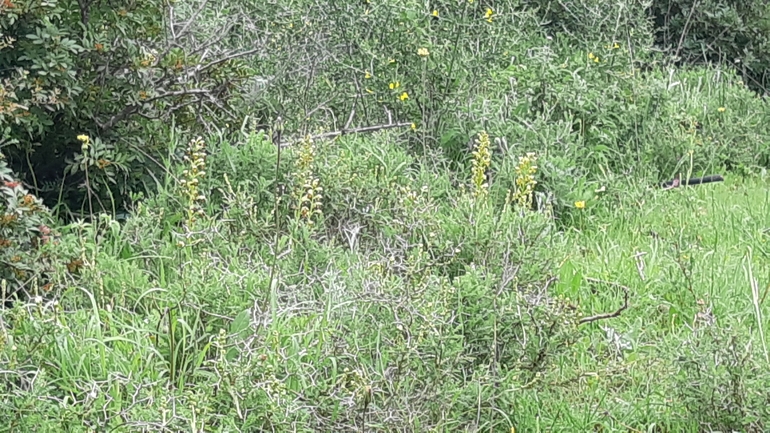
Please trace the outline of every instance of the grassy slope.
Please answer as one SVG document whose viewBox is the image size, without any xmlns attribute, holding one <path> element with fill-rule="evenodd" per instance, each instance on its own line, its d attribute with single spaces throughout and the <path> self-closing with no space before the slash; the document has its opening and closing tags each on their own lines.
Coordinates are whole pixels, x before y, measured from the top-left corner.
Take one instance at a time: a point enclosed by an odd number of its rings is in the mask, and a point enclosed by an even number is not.
<svg viewBox="0 0 770 433">
<path fill-rule="evenodd" d="M 644 430 L 638 421 L 667 426 L 675 431 L 699 431 L 697 421 L 706 422 L 708 416 L 734 409 L 729 403 L 727 380 L 715 369 L 708 375 L 706 365 L 700 365 L 703 376 L 678 377 L 688 360 L 704 360 L 690 354 L 688 347 L 700 341 L 703 356 L 727 365 L 732 351 L 739 357 L 752 352 L 754 361 L 766 367 L 767 352 L 759 332 L 759 323 L 765 331 L 770 325 L 770 300 L 755 308 L 748 270 L 758 282 L 759 296 L 766 295 L 770 284 L 770 231 L 770 191 L 766 182 L 728 179 L 727 183 L 638 194 L 639 199 L 624 198 L 618 207 L 596 212 L 594 227 L 586 231 L 568 233 L 572 252 L 563 268 L 561 290 L 575 298 L 589 311 L 613 311 L 622 304 L 622 292 L 612 285 L 583 283 L 568 284 L 569 276 L 577 274 L 624 285 L 630 289 L 630 307 L 619 317 L 597 323 L 589 341 L 584 341 L 585 354 L 576 362 L 564 359 L 564 377 L 585 376 L 573 385 L 571 397 L 562 409 L 574 414 L 555 423 L 582 432 L 590 427 L 589 419 L 622 430 L 624 425 Z M 700 339 L 712 319 L 720 329 L 731 329 L 754 347 L 709 346 Z M 626 354 L 621 358 L 599 359 L 593 356 L 606 346 Z M 610 328 L 623 340 L 617 343 L 608 343 Z M 693 412 L 688 416 L 683 407 L 688 401 Z"/>
<path fill-rule="evenodd" d="M 581 306 L 583 316 L 615 311 L 624 301 L 619 284 L 630 289 L 630 305 L 620 316 L 577 327 L 572 346 L 549 354 L 550 365 L 533 377 L 511 356 L 495 373 L 483 359 L 490 341 L 490 325 L 498 336 L 527 317 L 515 295 L 504 294 L 489 311 L 483 278 L 465 277 L 452 285 L 429 269 L 412 269 L 426 260 L 413 250 L 402 257 L 394 247 L 353 252 L 344 245 L 302 239 L 300 228 L 282 240 L 279 284 L 269 286 L 270 248 L 258 234 L 265 224 L 241 214 L 235 234 L 224 221 L 214 221 L 196 247 L 179 248 L 164 234 L 168 227 L 159 210 L 146 208 L 123 231 L 96 237 L 87 230 L 80 232 L 86 252 L 86 281 L 63 296 L 60 306 L 42 305 L 4 317 L 13 330 L 13 349 L 4 345 L 8 371 L 46 371 L 31 384 L 28 377 L 6 394 L 2 414 L 12 420 L 10 431 L 88 431 L 85 425 L 100 421 L 114 428 L 185 431 L 256 431 L 359 431 L 366 406 L 368 431 L 504 431 L 516 426 L 517 431 L 700 431 L 704 423 L 720 428 L 748 424 L 765 413 L 766 353 L 756 324 L 768 326 L 769 300 L 759 307 L 765 318 L 758 319 L 747 274 L 749 262 L 762 296 L 770 279 L 770 263 L 767 259 L 770 197 L 767 182 L 730 180 L 726 183 L 665 191 L 632 185 L 615 199 L 585 210 L 584 230 L 555 235 L 545 252 L 556 264 L 561 277 L 551 290 Z M 425 214 L 461 212 L 450 205 L 430 211 Z M 543 335 L 525 333 L 523 338 L 535 341 Z M 167 324 L 175 322 L 172 342 Z M 488 252 L 474 251 L 480 261 Z"/>
</svg>

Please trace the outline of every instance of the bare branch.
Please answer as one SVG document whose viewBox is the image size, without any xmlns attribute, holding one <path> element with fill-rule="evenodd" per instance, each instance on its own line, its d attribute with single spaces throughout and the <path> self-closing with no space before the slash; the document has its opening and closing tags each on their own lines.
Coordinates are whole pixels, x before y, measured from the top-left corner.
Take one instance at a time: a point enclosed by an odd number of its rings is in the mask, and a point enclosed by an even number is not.
<svg viewBox="0 0 770 433">
<path fill-rule="evenodd" d="M 204 66 L 197 69 L 199 71 L 204 71 L 212 67 L 228 61 L 234 59 L 250 55 L 264 50 L 264 47 L 259 47 L 250 50 L 232 53 L 211 62 L 210 62 Z"/>
<path fill-rule="evenodd" d="M 132 104 L 125 107 L 118 113 L 114 115 L 105 123 L 100 125 L 100 126 L 104 133 L 108 132 L 118 124 L 121 121 L 126 119 L 132 115 L 138 113 L 142 105 L 166 98 L 183 96 L 198 95 L 211 95 L 214 91 L 205 89 L 186 89 L 188 90 L 183 90 L 168 92 L 147 99 L 142 102 L 142 104 Z"/>
<path fill-rule="evenodd" d="M 590 282 L 605 284 L 621 289 L 624 293 L 624 304 L 618 309 L 611 313 L 605 313 L 583 318 L 578 321 L 578 324 L 585 324 L 600 320 L 608 319 L 620 316 L 622 312 L 628 308 L 628 302 L 630 289 L 627 287 L 618 283 L 600 280 L 598 279 L 587 277 L 586 280 Z"/>
<path fill-rule="evenodd" d="M 174 35 L 174 40 L 184 36 L 187 32 L 192 23 L 195 22 L 202 11 L 208 3 L 208 0 L 203 0 L 198 9 L 194 13 L 187 21 L 182 29 L 178 34 Z M 173 22 L 171 27 L 173 29 Z"/>
<path fill-rule="evenodd" d="M 401 123 L 378 125 L 335 131 L 309 137 L 314 140 L 332 138 L 344 135 L 353 134 L 374 132 L 382 130 L 411 126 L 411 123 L 405 122 Z M 302 139 L 290 141 L 281 145 L 281 147 L 288 147 L 301 142 Z"/>
</svg>

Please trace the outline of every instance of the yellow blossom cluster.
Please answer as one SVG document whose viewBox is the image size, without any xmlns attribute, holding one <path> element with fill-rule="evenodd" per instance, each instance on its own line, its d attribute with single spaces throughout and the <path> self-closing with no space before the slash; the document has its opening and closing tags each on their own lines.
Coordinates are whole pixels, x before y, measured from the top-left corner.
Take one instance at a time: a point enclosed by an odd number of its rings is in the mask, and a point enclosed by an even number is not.
<svg viewBox="0 0 770 433">
<path fill-rule="evenodd" d="M 296 186 L 293 191 L 292 196 L 295 202 L 294 207 L 298 219 L 305 221 L 309 227 L 314 226 L 316 217 L 320 217 L 322 214 L 323 189 L 320 184 L 320 179 L 316 177 L 314 172 L 315 158 L 315 147 L 312 138 L 306 137 L 302 142 L 299 148 L 299 154 L 295 164 L 296 170 L 293 175 Z"/>
<path fill-rule="evenodd" d="M 475 149 L 473 153 L 472 172 L 473 196 L 477 198 L 487 196 L 489 186 L 486 179 L 486 173 L 491 164 L 491 159 L 490 140 L 488 134 L 482 130 L 475 144 Z"/>
<path fill-rule="evenodd" d="M 515 170 L 516 177 L 515 182 L 515 190 L 512 195 L 511 200 L 516 202 L 520 207 L 528 209 L 532 207 L 534 189 L 537 184 L 535 177 L 538 168 L 536 164 L 537 160 L 537 155 L 531 152 L 520 158 Z"/>
</svg>

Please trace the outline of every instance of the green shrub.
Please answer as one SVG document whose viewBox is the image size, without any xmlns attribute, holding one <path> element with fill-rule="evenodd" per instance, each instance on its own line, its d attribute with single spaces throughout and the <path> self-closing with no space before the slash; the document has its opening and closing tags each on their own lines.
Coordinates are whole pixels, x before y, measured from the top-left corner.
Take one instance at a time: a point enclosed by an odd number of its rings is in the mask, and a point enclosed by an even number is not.
<svg viewBox="0 0 770 433">
<path fill-rule="evenodd" d="M 677 396 L 681 399 L 687 411 L 687 415 L 698 422 L 702 427 L 712 430 L 757 432 L 766 431 L 770 410 L 767 405 L 770 400 L 770 393 L 764 385 L 770 379 L 766 367 L 766 361 L 754 344 L 745 341 L 746 336 L 736 330 L 715 325 L 696 330 L 681 347 L 680 355 L 675 361 L 678 371 L 675 376 Z"/>
<path fill-rule="evenodd" d="M 225 219 L 239 221 L 247 219 L 256 224 L 263 224 L 265 229 L 272 224 L 274 202 L 277 182 L 285 186 L 296 157 L 292 148 L 284 149 L 281 156 L 280 167 L 276 167 L 277 149 L 263 131 L 256 131 L 246 136 L 241 136 L 235 141 L 213 139 L 208 146 L 207 169 L 208 175 L 202 182 L 202 187 L 210 194 L 208 198 L 212 212 L 226 211 Z M 287 203 L 282 203 L 284 212 Z"/>
<path fill-rule="evenodd" d="M 690 64 L 717 63 L 727 67 L 733 67 L 739 72 L 749 87 L 757 91 L 766 93 L 770 83 L 770 77 L 767 73 L 770 68 L 770 6 L 764 0 L 654 0 L 650 9 L 650 14 L 655 24 L 655 43 L 678 64 Z"/>
<path fill-rule="evenodd" d="M 642 60 L 648 55 L 647 51 L 653 41 L 653 27 L 646 13 L 646 3 L 635 0 L 614 1 L 610 0 L 579 0 L 570 2 L 547 0 L 524 0 L 523 5 L 537 15 L 546 27 L 551 35 L 558 36 L 563 41 L 586 48 L 586 44 L 609 43 L 619 42 L 626 46 L 630 45 L 636 56 L 636 60 Z"/>
<path fill-rule="evenodd" d="M 0 97 L 2 136 L 9 165 L 16 173 L 25 173 L 24 180 L 36 187 L 47 203 L 71 206 L 73 212 L 116 211 L 131 192 L 150 182 L 147 171 L 159 171 L 152 161 L 166 149 L 154 136 L 167 134 L 169 119 L 186 129 L 200 129 L 210 120 L 222 121 L 220 114 L 233 89 L 252 73 L 238 60 L 245 52 L 227 51 L 193 24 L 201 18 L 186 3 L 174 8 L 161 1 L 146 0 L 118 5 L 68 0 L 41 3 L 35 0 L 12 0 L 0 4 L 0 32 L 4 38 L 0 53 L 0 79 L 4 87 Z M 233 13 L 233 22 L 238 23 L 240 14 Z M 221 6 L 206 13 L 220 13 Z M 199 110 L 193 110 L 191 104 L 198 104 Z"/>
<path fill-rule="evenodd" d="M 14 177 L 5 160 L 0 152 L 0 266 L 0 280 L 2 284 L 2 301 L 6 302 L 13 298 L 27 299 L 32 294 L 38 295 L 50 289 L 46 276 L 52 270 L 48 252 L 44 252 L 44 245 L 54 242 L 48 210 L 39 199 L 31 194 L 18 179 Z"/>
<path fill-rule="evenodd" d="M 273 42 L 265 60 L 260 62 L 272 75 L 262 91 L 264 99 L 257 104 L 256 111 L 268 109 L 281 112 L 287 123 L 287 130 L 306 132 L 399 122 L 414 123 L 418 132 L 411 144 L 420 148 L 443 147 L 447 153 L 459 158 L 469 137 L 443 136 L 447 129 L 457 121 L 454 108 L 465 104 L 470 97 L 486 90 L 487 72 L 503 67 L 534 44 L 544 39 L 533 15 L 521 9 L 516 1 L 496 2 L 492 5 L 476 1 L 438 1 L 429 5 L 418 1 L 369 3 L 345 0 L 328 5 L 302 1 L 288 10 L 270 9 L 261 17 Z"/>
<path fill-rule="evenodd" d="M 684 70 L 670 76 L 669 90 L 660 94 L 657 112 L 659 117 L 655 130 L 655 135 L 650 137 L 644 149 L 644 159 L 661 172 L 665 178 L 671 178 L 680 173 L 684 178 L 689 172 L 698 173 L 728 170 L 744 174 L 754 173 L 770 165 L 770 150 L 766 144 L 770 133 L 765 117 L 768 112 L 767 103 L 752 93 L 734 73 L 718 70 Z"/>
<path fill-rule="evenodd" d="M 539 161 L 538 192 L 551 196 L 559 217 L 577 201 L 593 200 L 595 191 L 610 186 L 610 181 L 617 176 L 627 176 L 653 184 L 676 176 L 734 169 L 743 173 L 757 172 L 770 164 L 770 153 L 766 145 L 770 133 L 763 119 L 767 109 L 766 102 L 752 94 L 734 74 L 723 70 L 686 69 L 665 74 L 657 70 L 645 73 L 631 67 L 629 50 L 620 43 L 582 52 L 554 51 L 547 47 L 502 70 L 490 74 L 489 92 L 476 96 L 468 106 L 461 107 L 459 117 L 465 119 L 448 129 L 454 136 L 472 137 L 483 123 L 496 144 L 492 193 L 499 195 L 512 188 L 518 158 L 529 152 L 537 153 Z"/>
</svg>

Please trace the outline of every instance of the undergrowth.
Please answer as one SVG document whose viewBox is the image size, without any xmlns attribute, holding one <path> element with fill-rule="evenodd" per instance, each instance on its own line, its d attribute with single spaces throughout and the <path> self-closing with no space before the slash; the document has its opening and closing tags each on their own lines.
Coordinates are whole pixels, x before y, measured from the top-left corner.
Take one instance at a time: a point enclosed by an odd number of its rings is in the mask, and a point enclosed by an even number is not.
<svg viewBox="0 0 770 433">
<path fill-rule="evenodd" d="M 212 111 L 203 117 L 186 105 L 129 105 L 132 114 L 175 120 L 120 127 L 118 131 L 145 131 L 136 148 L 115 135 L 91 138 L 86 129 L 56 145 L 74 144 L 71 193 L 83 198 L 80 212 L 64 212 L 64 185 L 52 213 L 34 194 L 56 192 L 56 187 L 25 184 L 0 158 L 0 275 L 3 303 L 0 316 L 0 432 L 169 431 L 382 432 L 531 431 L 760 432 L 770 428 L 767 332 L 770 222 L 768 105 L 748 88 L 739 72 L 722 65 L 671 68 L 651 47 L 653 31 L 638 2 L 575 2 L 544 12 L 537 2 L 462 2 L 342 2 L 238 7 L 241 31 L 259 27 L 260 58 L 221 63 L 223 74 L 235 67 L 239 83 L 256 83 L 250 91 L 214 74 L 195 83 L 224 80 L 220 87 L 195 90 L 174 78 L 189 98 L 204 98 Z M 226 57 L 239 42 L 236 28 L 222 33 L 227 2 L 182 30 L 224 43 L 217 52 Z M 721 173 L 726 182 L 662 190 L 661 181 Z M 192 82 L 197 57 L 174 69 Z M 137 69 L 162 90 L 168 75 Z M 185 1 L 174 8 L 189 19 L 199 7 Z M 21 167 L 27 148 L 14 141 L 14 162 Z M 606 13 L 581 19 L 569 11 L 606 9 Z M 147 170 L 123 172 L 129 162 Z M 98 43 L 90 54 L 103 60 Z M 118 203 L 129 207 L 118 220 Z"/>
<path fill-rule="evenodd" d="M 49 295 L 20 301 L 2 312 L 3 414 L 7 431 L 88 431 L 109 429 L 155 431 L 440 431 L 515 430 L 700 431 L 704 428 L 763 431 L 767 418 L 764 282 L 770 277 L 765 261 L 768 222 L 766 181 L 729 182 L 724 185 L 666 191 L 617 180 L 613 187 L 573 205 L 574 228 L 560 230 L 548 205 L 537 207 L 537 184 L 545 155 L 524 154 L 517 161 L 512 188 L 504 194 L 487 194 L 501 186 L 487 175 L 494 165 L 485 149 L 494 138 L 479 134 L 466 176 L 434 168 L 399 147 L 390 135 L 344 138 L 307 147 L 286 151 L 292 177 L 276 176 L 270 160 L 278 150 L 259 132 L 238 146 L 191 141 L 189 158 L 165 193 L 140 201 L 123 225 L 107 217 L 64 227 L 59 243 L 82 254 L 82 266 L 76 278 L 60 282 Z M 307 193 L 324 188 L 312 220 L 290 184 Z M 237 169 L 253 170 L 260 160 L 264 195 L 286 205 L 259 202 L 255 180 Z M 209 171 L 233 160 L 223 173 Z M 623 196 L 609 194 L 627 188 Z"/>
</svg>

